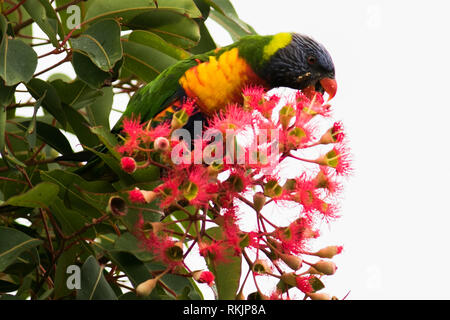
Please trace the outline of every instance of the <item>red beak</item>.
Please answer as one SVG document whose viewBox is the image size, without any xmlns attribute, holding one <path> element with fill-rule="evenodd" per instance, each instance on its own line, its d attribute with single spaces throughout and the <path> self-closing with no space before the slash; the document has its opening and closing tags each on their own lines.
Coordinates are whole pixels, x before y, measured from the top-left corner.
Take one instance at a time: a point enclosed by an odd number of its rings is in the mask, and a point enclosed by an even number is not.
<svg viewBox="0 0 450 320">
<path fill-rule="evenodd" d="M 329 96 L 328 101 L 329 101 L 336 95 L 337 89 L 337 83 L 335 79 L 328 78 L 324 78 L 320 80 L 320 81 L 321 86 L 323 87 L 325 91 Z"/>
<path fill-rule="evenodd" d="M 329 78 L 324 78 L 319 81 L 321 85 L 325 91 L 329 96 L 327 102 L 331 100 L 336 94 L 337 90 L 337 84 L 336 80 Z M 312 84 L 311 85 L 302 90 L 306 97 L 308 97 L 311 101 L 316 93 L 315 88 Z"/>
</svg>

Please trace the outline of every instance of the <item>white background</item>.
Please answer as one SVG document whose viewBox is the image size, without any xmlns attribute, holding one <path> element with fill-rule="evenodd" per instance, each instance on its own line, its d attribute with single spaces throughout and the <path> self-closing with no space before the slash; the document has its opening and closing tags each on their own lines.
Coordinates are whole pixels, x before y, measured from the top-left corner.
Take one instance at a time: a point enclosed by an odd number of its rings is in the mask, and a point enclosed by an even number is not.
<svg viewBox="0 0 450 320">
<path fill-rule="evenodd" d="M 327 292 L 341 298 L 350 291 L 349 299 L 448 299 L 450 279 L 449 236 L 449 158 L 448 146 L 450 50 L 449 44 L 450 26 L 448 17 L 450 2 L 434 0 L 426 1 L 327 0 L 315 1 L 271 0 L 234 0 L 233 3 L 240 17 L 262 34 L 293 31 L 310 35 L 327 47 L 335 62 L 338 93 L 332 101 L 335 117 L 344 121 L 354 158 L 355 173 L 346 185 L 342 206 L 342 219 L 324 227 L 323 244 L 344 244 L 344 253 L 334 259 L 339 268 L 335 275 L 325 280 Z M 207 23 L 219 46 L 231 43 L 230 37 L 214 23 Z M 56 62 L 53 56 L 40 62 L 38 71 Z M 115 107 L 124 109 L 127 100 L 115 99 Z M 69 64 L 58 69 L 75 76 Z M 114 114 L 110 122 L 114 123 L 119 114 Z M 44 53 L 49 49 L 36 47 Z M 43 74 L 44 79 L 51 73 Z"/>
<path fill-rule="evenodd" d="M 449 124 L 450 24 L 449 19 L 450 1 L 385 1 L 363 0 L 344 1 L 234 0 L 233 3 L 240 17 L 262 35 L 286 31 L 293 31 L 310 35 L 327 47 L 335 62 L 338 93 L 332 101 L 335 116 L 344 121 L 354 158 L 355 173 L 346 186 L 342 207 L 342 218 L 325 229 L 324 242 L 344 244 L 345 252 L 334 259 L 340 267 L 335 275 L 325 280 L 329 293 L 342 297 L 350 290 L 349 299 L 450 299 L 449 250 L 450 241 L 449 177 Z M 226 44 L 231 41 L 223 33 L 217 32 L 217 43 Z"/>
</svg>

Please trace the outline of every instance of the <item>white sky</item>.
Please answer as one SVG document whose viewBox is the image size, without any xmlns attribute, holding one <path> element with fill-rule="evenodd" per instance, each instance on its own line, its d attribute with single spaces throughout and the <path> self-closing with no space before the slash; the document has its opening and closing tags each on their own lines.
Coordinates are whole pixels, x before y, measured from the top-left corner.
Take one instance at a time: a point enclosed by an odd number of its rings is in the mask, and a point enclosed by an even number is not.
<svg viewBox="0 0 450 320">
<path fill-rule="evenodd" d="M 310 35 L 327 47 L 335 62 L 339 92 L 332 101 L 335 117 L 344 121 L 354 158 L 355 173 L 346 186 L 340 220 L 324 228 L 323 244 L 344 244 L 344 253 L 334 259 L 339 268 L 335 275 L 326 279 L 327 292 L 341 298 L 350 290 L 349 299 L 449 299 L 450 295 L 447 291 L 450 284 L 448 247 L 450 243 L 450 211 L 447 205 L 449 170 L 445 160 L 450 156 L 446 141 L 450 106 L 446 96 L 450 70 L 449 20 L 450 2 L 443 0 L 420 1 L 332 0 L 310 1 L 278 0 L 232 0 L 240 17 L 262 34 L 272 34 L 284 31 L 293 31 Z M 231 43 L 230 37 L 214 24 L 208 23 L 210 29 L 219 46 Z M 55 62 L 55 57 L 40 62 L 38 71 Z M 115 106 L 122 109 L 126 106 L 126 100 L 115 100 Z M 59 70 L 73 74 L 68 65 Z M 47 52 L 48 48 L 38 48 L 40 54 Z M 117 114 L 110 121 L 114 124 Z"/>
<path fill-rule="evenodd" d="M 311 35 L 327 47 L 335 62 L 339 92 L 332 101 L 335 117 L 342 119 L 347 130 L 354 159 L 355 174 L 348 182 L 342 207 L 342 218 L 329 226 L 324 242 L 344 244 L 345 252 L 335 259 L 339 269 L 335 275 L 325 280 L 329 293 L 342 297 L 351 289 L 349 299 L 449 299 L 450 276 L 447 271 L 450 260 L 448 255 L 450 215 L 448 200 L 450 172 L 446 160 L 449 155 L 447 143 L 450 104 L 445 96 L 448 91 L 450 67 L 449 23 L 450 2 L 434 0 L 429 1 L 323 0 L 319 1 L 263 0 L 233 1 L 240 17 L 261 34 L 271 34 L 284 31 L 293 31 Z M 216 38 L 220 44 L 227 44 L 230 40 L 218 31 Z"/>
</svg>

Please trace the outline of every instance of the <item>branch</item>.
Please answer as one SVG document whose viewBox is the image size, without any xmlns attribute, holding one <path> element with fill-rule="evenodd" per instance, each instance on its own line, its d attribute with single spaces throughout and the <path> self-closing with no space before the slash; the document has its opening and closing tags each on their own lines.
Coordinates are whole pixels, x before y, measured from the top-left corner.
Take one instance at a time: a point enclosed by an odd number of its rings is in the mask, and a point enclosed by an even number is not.
<svg viewBox="0 0 450 320">
<path fill-rule="evenodd" d="M 5 12 L 3 14 L 6 16 L 10 14 L 20 7 L 20 6 L 26 2 L 26 0 L 21 0 L 20 2 L 16 4 L 16 5 Z"/>
</svg>

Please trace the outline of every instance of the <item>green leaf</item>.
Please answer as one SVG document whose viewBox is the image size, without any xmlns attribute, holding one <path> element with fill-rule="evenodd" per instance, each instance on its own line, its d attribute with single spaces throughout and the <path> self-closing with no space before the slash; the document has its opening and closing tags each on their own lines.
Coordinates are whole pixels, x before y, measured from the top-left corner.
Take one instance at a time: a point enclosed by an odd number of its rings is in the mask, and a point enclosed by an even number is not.
<svg viewBox="0 0 450 320">
<path fill-rule="evenodd" d="M 132 174 L 132 176 L 136 182 L 148 183 L 157 181 L 161 178 L 160 170 L 157 166 L 151 165 L 146 168 L 137 170 Z"/>
<path fill-rule="evenodd" d="M 28 82 L 33 75 L 37 65 L 37 54 L 33 49 L 21 40 L 13 39 L 9 39 L 4 35 L 0 47 L 0 75 L 4 80 L 6 86 L 11 86 L 21 82 Z"/>
<path fill-rule="evenodd" d="M 135 256 L 130 253 L 122 251 L 108 251 L 107 255 L 118 267 L 122 271 L 126 274 L 128 278 L 134 287 L 136 287 L 141 283 L 153 277 L 152 276 L 150 271 L 142 261 L 138 260 Z"/>
<path fill-rule="evenodd" d="M 115 192 L 115 190 L 111 184 L 105 181 L 96 181 L 88 182 L 76 174 L 63 170 L 54 170 L 50 171 L 41 171 L 41 180 L 48 181 L 56 184 L 60 187 L 59 198 L 64 200 L 65 207 L 75 210 L 85 216 L 92 218 L 97 218 L 103 214 L 105 210 L 109 196 L 105 196 L 105 199 L 101 199 L 101 195 Z"/>
<path fill-rule="evenodd" d="M 123 234 L 116 239 L 114 246 L 114 250 L 120 251 L 124 251 L 128 252 L 132 254 L 137 258 L 142 261 L 151 261 L 153 255 L 149 252 L 144 250 L 141 246 L 137 238 L 128 232 Z"/>
<path fill-rule="evenodd" d="M 56 197 L 59 191 L 59 187 L 55 184 L 48 182 L 42 182 L 23 194 L 12 197 L 2 204 L 5 205 L 11 205 L 16 206 L 36 208 L 40 208 L 47 207 L 52 204 Z"/>
<path fill-rule="evenodd" d="M 2 81 L 0 78 L 0 105 L 2 106 L 6 106 L 14 102 L 14 97 L 16 86 L 17 85 L 10 86 L 6 86 L 3 79 Z"/>
<path fill-rule="evenodd" d="M 117 160 L 120 160 L 122 156 L 117 151 L 116 146 L 118 143 L 117 137 L 112 133 L 106 127 L 102 126 L 95 126 L 90 128 L 91 132 L 95 134 L 96 134 L 99 139 Z"/>
<path fill-rule="evenodd" d="M 102 90 L 93 89 L 87 84 L 81 80 L 77 79 L 73 81 L 70 80 L 66 81 L 62 79 L 57 79 L 50 81 L 50 77 L 48 80 L 52 86 L 56 89 L 61 100 L 63 102 L 71 106 L 76 109 L 83 107 L 90 104 L 95 101 L 96 98 L 102 95 Z"/>
<path fill-rule="evenodd" d="M 251 27 L 237 18 L 227 16 L 213 9 L 210 13 L 210 17 L 220 25 L 226 30 L 228 31 L 234 41 L 238 41 L 241 37 L 249 35 L 255 35 L 256 33 Z"/>
<path fill-rule="evenodd" d="M 113 96 L 114 96 L 112 87 L 106 87 L 101 90 L 102 95 L 98 97 L 90 104 L 86 108 L 87 115 L 90 121 L 93 126 L 101 126 L 105 128 L 105 130 L 110 131 L 109 117 L 112 108 L 113 100 Z"/>
<path fill-rule="evenodd" d="M 70 126 L 73 130 L 80 142 L 84 146 L 91 147 L 96 146 L 100 144 L 100 142 L 95 134 L 90 131 L 90 127 L 91 125 L 86 118 L 82 116 L 79 112 L 68 105 L 64 105 L 63 109 Z"/>
<path fill-rule="evenodd" d="M 127 41 L 123 41 L 124 57 L 125 57 L 123 67 L 133 74 L 134 74 L 144 81 L 149 82 L 155 78 L 159 74 L 168 67 L 177 62 L 177 60 L 170 56 L 165 54 L 158 50 L 135 42 Z"/>
<path fill-rule="evenodd" d="M 56 13 L 53 8 L 47 0 L 37 0 L 33 1 L 27 1 L 22 5 L 25 9 L 42 30 L 49 38 L 54 47 L 58 46 L 58 41 L 56 37 L 61 28 L 60 24 L 57 17 Z M 63 38 L 63 34 L 60 34 L 61 38 Z"/>
<path fill-rule="evenodd" d="M 240 281 L 241 275 L 242 256 L 234 256 L 234 250 L 228 248 L 225 252 L 225 262 L 222 261 L 216 262 L 210 259 L 207 261 L 208 267 L 215 276 L 215 281 L 218 293 L 218 298 L 221 300 L 235 300 Z M 217 240 L 223 239 L 222 229 L 219 227 L 214 227 L 207 230 L 206 231 L 210 236 Z"/>
<path fill-rule="evenodd" d="M 43 108 L 51 114 L 64 127 L 66 126 L 67 120 L 62 108 L 61 101 L 57 91 L 51 84 L 47 82 L 37 78 L 32 78 L 26 85 L 29 92 L 33 97 L 37 100 L 45 95 L 45 97 L 42 101 Z"/>
<path fill-rule="evenodd" d="M 156 8 L 155 2 L 150 0 L 129 0 L 125 1 L 121 0 L 96 0 L 89 7 L 86 13 L 85 20 L 89 23 L 100 19 L 111 18 L 121 18 L 123 24 L 127 25 L 130 20 L 139 15 L 151 11 L 159 12 L 167 10 L 185 15 L 191 18 L 197 18 L 201 17 L 201 13 L 195 5 L 195 3 L 191 0 L 177 0 L 176 2 L 172 0 L 158 0 L 158 8 Z"/>
<path fill-rule="evenodd" d="M 119 163 L 116 158 L 115 158 L 111 155 L 100 152 L 97 151 L 91 148 L 86 147 L 86 149 L 92 152 L 96 155 L 101 158 L 101 160 L 105 162 L 105 163 L 121 180 L 127 184 L 131 185 L 131 184 L 135 183 L 135 180 L 128 174 L 123 171 L 119 164 Z"/>
<path fill-rule="evenodd" d="M 36 102 L 34 106 L 33 114 L 31 118 L 31 122 L 30 120 L 28 126 L 26 133 L 26 137 L 31 149 L 35 148 L 36 144 L 37 137 L 36 128 L 36 116 L 37 112 L 41 105 L 44 98 L 45 98 L 46 92 L 44 92 L 43 96 L 40 97 Z"/>
<path fill-rule="evenodd" d="M 26 10 L 23 10 L 20 8 L 7 15 L 8 16 L 8 20 L 11 24 L 13 26 L 29 19 L 30 17 Z M 25 36 L 32 37 L 33 25 L 34 24 L 30 24 L 30 25 L 20 29 L 20 34 Z M 8 2 L 4 1 L 3 4 L 3 12 L 13 8 L 16 4 L 16 3 L 12 1 Z M 23 38 L 23 41 L 27 44 L 31 44 L 33 40 L 30 38 Z"/>
<path fill-rule="evenodd" d="M 26 82 L 32 77 L 37 65 L 37 56 L 34 50 L 23 41 L 15 39 L 10 39 L 6 32 L 10 25 L 2 14 L 0 20 L 0 25 L 2 38 L 0 45 L 0 75 L 4 80 L 6 86 L 14 85 L 20 82 Z"/>
<path fill-rule="evenodd" d="M 187 58 L 192 54 L 180 48 L 169 43 L 159 36 L 152 32 L 143 30 L 134 30 L 128 37 L 128 41 L 129 41 L 141 44 L 145 46 L 153 48 L 161 52 L 178 60 L 182 60 Z"/>
<path fill-rule="evenodd" d="M 67 236 L 79 230 L 85 226 L 90 221 L 84 217 L 80 211 L 73 209 L 68 209 L 60 199 L 56 199 L 50 207 L 52 213 L 61 226 L 63 231 Z M 91 239 L 95 238 L 96 234 L 94 228 L 90 228 L 79 236 L 86 239 Z M 83 214 L 87 214 L 84 211 Z"/>
<path fill-rule="evenodd" d="M 232 4 L 229 0 L 203 0 L 207 3 L 213 8 L 222 14 L 233 18 L 238 18 L 238 16 Z"/>
<path fill-rule="evenodd" d="M 183 296 L 185 292 L 185 288 L 189 287 L 191 290 L 189 295 L 190 299 L 196 300 L 203 299 L 200 291 L 197 287 L 195 283 L 192 278 L 188 278 L 181 276 L 171 274 L 167 274 L 162 277 L 160 281 L 162 282 L 179 296 Z M 157 262 L 151 263 L 145 263 L 146 267 L 153 271 L 154 270 L 164 270 L 166 266 L 162 264 Z"/>
<path fill-rule="evenodd" d="M 92 25 L 83 33 L 79 37 L 72 40 L 72 48 L 82 52 L 88 56 L 95 65 L 104 71 L 108 71 L 112 69 L 117 61 L 119 61 L 122 57 L 122 48 L 120 40 L 120 26 L 117 21 L 110 19 L 106 19 L 98 22 Z"/>
<path fill-rule="evenodd" d="M 314 292 L 318 291 L 324 288 L 325 288 L 325 286 L 321 280 L 317 277 L 314 276 L 309 279 L 309 282 Z"/>
<path fill-rule="evenodd" d="M 183 48 L 189 48 L 195 46 L 200 40 L 200 32 L 198 24 L 192 19 L 180 13 L 166 10 L 161 10 L 157 11 L 149 11 L 138 16 L 128 22 L 128 26 L 134 29 L 142 29 L 151 31 L 170 43 Z"/>
<path fill-rule="evenodd" d="M 36 121 L 36 130 L 37 138 L 44 142 L 60 153 L 63 154 L 72 153 L 73 151 L 69 142 L 66 137 L 59 129 L 44 122 Z M 17 123 L 17 127 L 24 131 L 30 126 L 31 121 L 24 121 L 20 123 Z"/>
<path fill-rule="evenodd" d="M 42 243 L 40 240 L 32 238 L 27 235 L 26 234 L 14 229 L 4 227 L 0 227 L 0 272 L 4 271 L 8 266 L 15 262 L 18 257 L 24 252 L 37 246 Z"/>
<path fill-rule="evenodd" d="M 99 265 L 97 261 L 93 256 L 89 256 L 83 265 L 81 269 L 81 288 L 77 292 L 77 300 L 117 300 L 117 297 L 109 284 L 106 280 L 103 274 L 103 270 L 104 268 Z"/>
<path fill-rule="evenodd" d="M 0 151 L 2 155 L 3 156 L 5 152 L 5 139 L 6 123 L 7 115 L 6 106 L 2 105 L 0 105 Z"/>
<path fill-rule="evenodd" d="M 93 88 L 99 88 L 105 84 L 110 83 L 112 78 L 112 74 L 110 72 L 106 72 L 98 68 L 87 55 L 83 54 L 79 52 L 73 52 L 72 63 L 75 71 L 78 77 L 83 81 Z"/>
<path fill-rule="evenodd" d="M 189 49 L 194 54 L 199 54 L 204 53 L 217 48 L 217 47 L 213 39 L 203 21 L 197 21 L 198 26 L 199 24 L 200 32 L 200 42 L 194 47 Z"/>
</svg>

